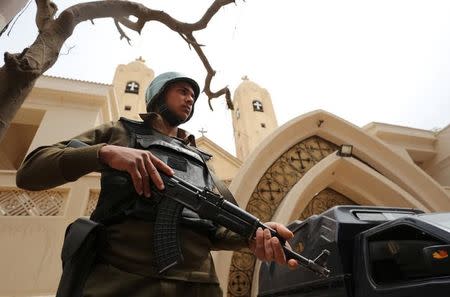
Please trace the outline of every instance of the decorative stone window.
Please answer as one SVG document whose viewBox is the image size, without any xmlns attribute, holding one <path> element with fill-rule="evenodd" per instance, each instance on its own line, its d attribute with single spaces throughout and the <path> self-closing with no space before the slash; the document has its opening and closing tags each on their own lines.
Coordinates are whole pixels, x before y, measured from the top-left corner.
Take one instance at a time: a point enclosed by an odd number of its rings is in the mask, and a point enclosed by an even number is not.
<svg viewBox="0 0 450 297">
<path fill-rule="evenodd" d="M 138 94 L 139 92 L 139 83 L 138 83 L 135 81 L 130 81 L 126 83 L 125 93 L 127 93 Z"/>
<path fill-rule="evenodd" d="M 3 216 L 60 216 L 64 215 L 64 211 L 67 200 L 68 191 L 56 189 L 57 190 L 33 191 L 26 191 L 14 188 L 0 188 L 0 217 Z"/>
<path fill-rule="evenodd" d="M 90 216 L 96 207 L 96 206 L 98 202 L 99 194 L 99 190 L 90 189 L 89 196 L 87 204 L 83 215 L 86 216 Z"/>
<path fill-rule="evenodd" d="M 129 105 L 125 105 L 124 109 L 127 111 L 131 111 L 132 107 Z"/>
<path fill-rule="evenodd" d="M 257 100 L 253 100 L 252 104 L 253 108 L 253 111 L 259 112 L 263 112 L 264 111 L 263 108 L 263 103 L 262 105 L 261 101 Z"/>
<path fill-rule="evenodd" d="M 261 126 L 262 128 L 266 128 L 266 124 L 265 123 L 261 123 Z"/>
</svg>

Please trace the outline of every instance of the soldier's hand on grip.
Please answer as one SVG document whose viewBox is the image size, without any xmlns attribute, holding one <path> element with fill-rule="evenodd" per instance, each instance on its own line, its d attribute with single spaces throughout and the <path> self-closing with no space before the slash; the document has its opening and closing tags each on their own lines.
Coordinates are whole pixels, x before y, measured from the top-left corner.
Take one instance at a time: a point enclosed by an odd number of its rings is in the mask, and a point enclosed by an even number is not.
<svg viewBox="0 0 450 297">
<path fill-rule="evenodd" d="M 174 174 L 173 170 L 167 165 L 148 151 L 131 148 L 112 145 L 104 145 L 99 152 L 99 157 L 102 162 L 112 168 L 119 170 L 128 172 L 132 179 L 136 192 L 140 195 L 151 196 L 150 181 L 160 190 L 164 190 L 164 184 L 157 170 L 159 170 L 170 176 Z"/>
<path fill-rule="evenodd" d="M 262 261 L 274 261 L 279 264 L 286 264 L 291 269 L 296 269 L 299 265 L 297 261 L 293 259 L 287 260 L 279 239 L 276 237 L 272 237 L 270 231 L 267 229 L 258 228 L 256 232 L 255 238 L 251 240 L 249 246 L 250 250 L 254 253 L 257 258 Z M 293 237 L 293 233 L 289 230 L 283 225 L 278 223 L 272 222 L 267 222 L 266 225 L 276 230 L 283 238 L 287 240 Z"/>
</svg>

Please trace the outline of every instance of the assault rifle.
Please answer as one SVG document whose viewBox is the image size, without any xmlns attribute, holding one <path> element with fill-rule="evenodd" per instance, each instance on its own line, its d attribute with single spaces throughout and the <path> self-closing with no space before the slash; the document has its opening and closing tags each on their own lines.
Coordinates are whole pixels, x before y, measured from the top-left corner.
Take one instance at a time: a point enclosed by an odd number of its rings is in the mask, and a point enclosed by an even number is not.
<svg viewBox="0 0 450 297">
<path fill-rule="evenodd" d="M 272 237 L 277 237 L 282 245 L 286 259 L 295 259 L 303 266 L 317 274 L 324 276 L 328 276 L 330 271 L 326 266 L 327 259 L 330 254 L 329 250 L 324 250 L 313 261 L 287 248 L 285 239 L 275 230 L 264 224 L 256 217 L 223 198 L 222 196 L 211 191 L 205 188 L 201 189 L 175 176 L 170 177 L 160 172 L 166 189 L 160 191 L 153 187 L 153 192 L 162 198 L 159 203 L 156 217 L 154 235 L 154 250 L 158 272 L 162 273 L 171 267 L 183 260 L 177 234 L 177 222 L 183 206 L 197 213 L 201 218 L 210 220 L 217 224 L 221 225 L 238 234 L 248 239 L 253 238 L 258 228 L 268 229 L 271 233 Z"/>
</svg>

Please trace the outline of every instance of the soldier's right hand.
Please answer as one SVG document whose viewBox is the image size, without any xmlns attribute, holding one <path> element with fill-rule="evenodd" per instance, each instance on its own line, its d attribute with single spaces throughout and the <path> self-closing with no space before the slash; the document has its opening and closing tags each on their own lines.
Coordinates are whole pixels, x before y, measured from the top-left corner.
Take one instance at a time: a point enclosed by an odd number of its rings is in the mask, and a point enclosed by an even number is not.
<svg viewBox="0 0 450 297">
<path fill-rule="evenodd" d="M 128 172 L 132 179 L 136 192 L 140 195 L 144 194 L 146 197 L 150 197 L 151 193 L 150 186 L 150 179 L 160 191 L 164 189 L 164 184 L 159 174 L 158 169 L 170 176 L 174 174 L 173 170 L 167 165 L 148 151 L 125 147 L 112 145 L 104 145 L 99 152 L 99 157 L 100 161 L 112 168 L 119 170 Z"/>
</svg>

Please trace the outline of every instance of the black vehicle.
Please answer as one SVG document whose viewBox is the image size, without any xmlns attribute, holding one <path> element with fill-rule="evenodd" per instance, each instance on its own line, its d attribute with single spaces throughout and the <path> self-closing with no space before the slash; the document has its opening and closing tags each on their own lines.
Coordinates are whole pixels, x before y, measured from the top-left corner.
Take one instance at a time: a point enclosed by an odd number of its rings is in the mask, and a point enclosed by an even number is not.
<svg viewBox="0 0 450 297">
<path fill-rule="evenodd" d="M 354 206 L 336 206 L 319 215 L 313 216 L 302 222 L 297 220 L 287 227 L 296 235 L 290 242 L 294 250 L 309 258 L 313 258 L 324 249 L 330 250 L 327 265 L 331 272 L 329 277 L 320 276 L 302 268 L 292 271 L 285 267 L 270 263 L 262 263 L 259 278 L 259 297 L 279 296 L 325 297 L 339 297 L 343 296 L 358 297 L 441 296 L 450 296 L 450 213 L 424 213 L 416 209 Z"/>
</svg>

